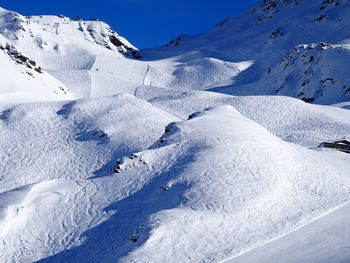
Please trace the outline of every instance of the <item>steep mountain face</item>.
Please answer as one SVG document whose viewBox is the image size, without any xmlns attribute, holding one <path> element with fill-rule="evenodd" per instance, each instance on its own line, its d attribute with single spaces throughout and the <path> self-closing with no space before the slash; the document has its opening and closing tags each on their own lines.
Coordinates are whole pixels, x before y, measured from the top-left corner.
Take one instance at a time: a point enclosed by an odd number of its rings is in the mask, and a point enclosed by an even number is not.
<svg viewBox="0 0 350 263">
<path fill-rule="evenodd" d="M 89 97 L 93 92 L 93 85 L 98 87 L 105 86 L 105 81 L 94 83 L 92 75 L 97 74 L 103 75 L 106 80 L 108 72 L 96 73 L 97 69 L 92 69 L 99 56 L 104 56 L 124 61 L 128 58 L 140 58 L 139 51 L 125 39 L 117 34 L 111 27 L 104 23 L 99 21 L 74 21 L 62 15 L 56 16 L 23 16 L 18 13 L 1 9 L 0 12 L 0 32 L 3 50 L 10 46 L 12 51 L 6 51 L 16 60 L 16 64 L 21 59 L 25 60 L 24 56 L 29 58 L 26 60 L 36 63 L 32 65 L 22 61 L 29 67 L 36 67 L 36 71 L 42 71 L 46 75 L 50 74 L 52 79 L 60 83 L 58 86 L 71 94 L 71 98 Z M 41 86 L 52 86 L 52 84 L 43 82 Z M 14 53 L 18 53 L 17 58 L 14 58 Z M 15 100 L 21 102 L 20 97 Z M 101 95 L 113 95 L 105 93 Z M 57 96 L 56 100 L 61 99 Z M 44 89 L 43 93 L 47 93 Z M 31 101 L 39 101 L 34 99 Z"/>
<path fill-rule="evenodd" d="M 267 20 L 271 19 L 277 14 L 285 7 L 291 7 L 296 6 L 304 8 L 309 8 L 311 7 L 315 9 L 319 8 L 320 11 L 325 11 L 334 8 L 343 6 L 350 3 L 348 0 L 318 0 L 314 1 L 296 0 L 262 0 L 257 8 L 253 9 L 252 13 L 257 15 L 257 23 L 262 23 Z M 320 16 L 315 20 L 320 21 L 324 19 L 328 18 L 328 15 L 324 13 L 320 13 Z"/>
<path fill-rule="evenodd" d="M 276 86 L 276 91 L 277 95 L 295 96 L 295 94 L 290 92 L 295 90 L 298 94 L 297 97 L 307 102 L 314 102 L 316 99 L 319 102 L 335 101 L 339 98 L 345 98 L 350 96 L 350 86 L 349 88 L 350 79 L 347 68 L 339 65 L 345 65 L 350 58 L 350 50 L 340 45 L 331 45 L 323 43 L 318 44 L 302 45 L 292 49 L 281 61 L 277 67 L 268 70 L 268 75 L 265 79 L 271 79 L 271 85 Z"/>
<path fill-rule="evenodd" d="M 20 52 L 4 38 L 0 35 L 0 64 L 1 68 L 0 73 L 1 80 L 0 91 L 0 108 L 5 108 L 14 104 L 25 102 L 42 101 L 47 101 L 68 100 L 74 98 L 73 94 L 66 88 L 64 84 L 49 74 L 45 72 L 37 62 Z"/>
<path fill-rule="evenodd" d="M 211 31 L 205 34 L 197 36 L 184 36 L 175 41 L 176 45 L 170 45 L 162 48 L 142 51 L 146 58 L 156 57 L 166 59 L 172 58 L 175 62 L 191 64 L 200 59 L 217 59 L 224 63 L 250 63 L 237 74 L 222 73 L 228 78 L 220 84 L 207 85 L 194 81 L 197 85 L 195 89 L 205 90 L 209 89 L 235 95 L 285 95 L 303 99 L 309 102 L 325 104 L 331 104 L 349 101 L 347 68 L 346 64 L 350 37 L 349 31 L 350 25 L 348 18 L 350 11 L 349 1 L 325 1 L 321 0 L 309 1 L 272 1 L 261 1 L 258 5 L 235 17 L 227 19 L 220 23 Z M 188 85 L 175 85 L 173 79 L 176 75 L 176 69 L 163 78 L 168 80 L 165 84 L 163 79 L 159 86 L 187 89 Z M 300 56 L 311 56 L 315 58 L 306 64 L 298 61 Z M 157 82 L 154 75 L 152 85 L 157 86 Z M 328 83 L 324 85 L 326 79 L 335 79 Z M 275 69 L 276 74 L 270 74 Z M 324 46 L 321 48 L 313 48 L 318 46 Z M 331 49 L 325 47 L 337 47 Z M 325 65 L 321 71 L 321 65 Z M 305 47 L 303 52 L 301 46 Z"/>
<path fill-rule="evenodd" d="M 98 21 L 74 21 L 63 16 L 49 16 L 25 17 L 13 12 L 1 11 L 0 32 L 12 45 L 38 63 L 44 70 L 59 80 L 78 98 L 112 95 L 117 92 L 134 93 L 136 88 L 143 85 L 182 90 L 209 90 L 234 95 L 284 95 L 298 98 L 310 103 L 331 104 L 349 102 L 348 79 L 346 62 L 349 51 L 350 23 L 347 18 L 350 12 L 350 5 L 348 1 L 301 1 L 271 1 L 262 2 L 238 16 L 227 19 L 216 25 L 212 31 L 198 36 L 182 35 L 164 47 L 146 50 L 140 52 L 126 40 L 118 35 L 105 23 Z M 300 62 L 305 56 L 312 57 L 311 61 Z M 140 59 L 141 52 L 145 59 Z"/>
<path fill-rule="evenodd" d="M 347 226 L 350 212 L 350 154 L 320 147 L 320 143 L 350 139 L 350 91 L 349 63 L 350 59 L 350 2 L 343 0 L 264 0 L 238 16 L 223 20 L 210 32 L 197 36 L 183 35 L 162 47 L 139 51 L 106 24 L 99 21 L 72 20 L 62 15 L 26 17 L 0 8 L 0 262 L 141 262 L 228 263 L 249 262 L 290 263 L 295 261 L 316 263 L 349 261 L 350 230 Z"/>
<path fill-rule="evenodd" d="M 72 45 L 79 43 L 79 46 L 92 49 L 94 45 L 100 46 L 107 49 L 117 51 L 123 54 L 138 57 L 137 49 L 133 46 L 125 39 L 117 34 L 112 28 L 103 22 L 97 21 L 84 21 L 80 19 L 73 21 L 69 18 L 62 15 L 54 16 L 23 16 L 17 13 L 2 9 L 0 12 L 0 30 L 1 34 L 21 48 L 25 48 L 31 50 L 39 48 L 42 49 L 42 53 L 56 51 L 68 44 Z M 63 33 L 64 39 L 61 38 Z"/>
</svg>

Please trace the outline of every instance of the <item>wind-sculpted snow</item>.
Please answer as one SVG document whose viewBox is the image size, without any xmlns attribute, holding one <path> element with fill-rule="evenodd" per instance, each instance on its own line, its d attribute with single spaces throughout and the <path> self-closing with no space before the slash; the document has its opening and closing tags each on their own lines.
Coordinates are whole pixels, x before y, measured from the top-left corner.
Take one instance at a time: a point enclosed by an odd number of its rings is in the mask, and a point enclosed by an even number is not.
<svg viewBox="0 0 350 263">
<path fill-rule="evenodd" d="M 103 22 L 75 20 L 62 16 L 25 16 L 0 8 L 0 262 L 170 262 L 216 262 L 290 262 L 294 260 L 317 263 L 345 262 L 349 259 L 346 245 L 350 235 L 347 225 L 350 196 L 350 154 L 320 147 L 320 143 L 350 139 L 349 82 L 348 68 L 350 36 L 348 30 L 350 9 L 349 0 L 266 0 L 235 17 L 223 20 L 210 32 L 197 36 L 181 36 L 163 47 L 139 51 Z"/>
<path fill-rule="evenodd" d="M 2 149 L 0 153 L 2 170 L 1 175 L 3 182 L 0 186 L 1 191 L 6 191 L 31 183 L 59 178 L 69 178 L 74 179 L 90 177 L 93 173 L 97 175 L 103 173 L 106 168 L 102 167 L 108 162 L 125 154 L 143 149 L 152 143 L 159 137 L 165 125 L 171 121 L 178 119 L 174 116 L 130 95 L 118 95 L 113 97 L 90 100 L 75 101 L 63 103 L 52 103 L 30 104 L 19 106 L 1 113 L 0 118 L 1 141 Z"/>
<path fill-rule="evenodd" d="M 0 91 L 0 110 L 5 109 L 10 106 L 25 102 L 42 101 L 53 101 L 74 99 L 73 95 L 64 84 L 47 73 L 42 71 L 41 67 L 33 60 L 20 52 L 14 47 L 9 44 L 4 38 L 0 36 L 0 76 L 1 80 Z"/>
<path fill-rule="evenodd" d="M 283 141 L 250 119 L 246 118 L 231 106 L 221 106 L 191 116 L 189 120 L 168 125 L 163 136 L 148 149 L 120 159 L 116 164 L 118 171 L 108 176 L 89 179 L 52 181 L 17 190 L 20 201 L 12 205 L 7 219 L 22 221 L 11 229 L 11 235 L 3 234 L 2 238 L 6 241 L 2 255 L 11 261 L 11 255 L 16 255 L 19 260 L 26 258 L 30 261 L 42 258 L 41 262 L 163 262 L 217 262 L 231 257 L 292 231 L 346 201 L 350 199 L 350 182 L 343 170 L 331 164 L 334 157 L 328 156 L 328 162 L 322 162 L 321 154 Z M 49 216 L 40 219 L 42 223 L 34 228 L 32 224 L 44 213 Z M 337 164 L 348 165 L 349 160 L 343 160 Z M 29 191 L 24 198 L 21 191 Z"/>
<path fill-rule="evenodd" d="M 234 83 L 234 78 L 242 71 L 250 67 L 252 63 L 248 61 L 239 63 L 235 63 L 211 58 L 202 58 L 188 61 L 187 63 L 183 63 L 176 65 L 166 65 L 164 68 L 157 64 L 151 64 L 149 72 L 144 83 L 145 85 L 163 87 L 170 87 L 176 89 L 194 89 L 205 90 L 219 86 L 228 85 Z"/>
<path fill-rule="evenodd" d="M 228 104 L 233 106 L 245 116 L 255 121 L 277 136 L 287 141 L 310 147 L 317 147 L 322 141 L 341 139 L 350 133 L 350 111 L 331 107 L 307 104 L 299 100 L 291 98 L 278 96 L 264 96 L 236 97 L 210 92 L 175 91 L 171 90 L 161 89 L 146 87 L 139 87 L 136 92 L 136 96 L 147 100 L 153 104 L 184 118 L 196 111 L 201 111 L 208 107 Z"/>
</svg>

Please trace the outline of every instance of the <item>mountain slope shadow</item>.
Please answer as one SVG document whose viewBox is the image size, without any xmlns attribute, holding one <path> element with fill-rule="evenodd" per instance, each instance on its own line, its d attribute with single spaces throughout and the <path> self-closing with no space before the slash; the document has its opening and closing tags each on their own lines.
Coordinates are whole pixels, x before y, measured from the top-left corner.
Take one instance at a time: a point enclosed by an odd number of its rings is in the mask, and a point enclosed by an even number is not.
<svg viewBox="0 0 350 263">
<path fill-rule="evenodd" d="M 95 179 L 102 178 L 108 176 L 113 176 L 112 172 L 114 168 L 117 161 L 122 158 L 126 156 L 131 156 L 135 150 L 130 148 L 127 144 L 121 144 L 123 145 L 119 145 L 118 150 L 114 151 L 114 152 L 111 157 L 110 161 L 104 164 L 98 169 L 94 171 L 92 176 L 87 179 Z"/>
<path fill-rule="evenodd" d="M 171 165 L 163 172 L 158 173 L 151 181 L 138 191 L 125 198 L 111 204 L 104 209 L 107 213 L 116 212 L 105 221 L 99 225 L 86 231 L 81 237 L 86 240 L 83 244 L 38 261 L 40 263 L 65 262 L 116 262 L 130 252 L 143 245 L 148 239 L 152 228 L 150 225 L 150 217 L 158 212 L 178 207 L 186 201 L 184 194 L 190 187 L 190 182 L 182 182 L 166 187 L 172 179 L 176 178 L 183 173 L 187 165 L 194 162 L 196 153 L 198 149 L 191 149 L 188 153 L 180 157 Z"/>
</svg>

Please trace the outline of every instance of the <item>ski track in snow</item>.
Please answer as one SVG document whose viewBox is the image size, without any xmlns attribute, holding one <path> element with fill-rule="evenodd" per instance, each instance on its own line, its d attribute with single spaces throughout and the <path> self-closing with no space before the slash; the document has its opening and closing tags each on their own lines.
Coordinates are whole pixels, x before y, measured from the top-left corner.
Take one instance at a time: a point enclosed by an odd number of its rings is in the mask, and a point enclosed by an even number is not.
<svg viewBox="0 0 350 263">
<path fill-rule="evenodd" d="M 0 75 L 2 82 L 0 89 L 0 262 L 151 262 L 231 263 L 246 262 L 293 262 L 294 258 L 308 263 L 349 262 L 348 244 L 350 233 L 346 228 L 350 195 L 350 155 L 329 149 L 318 148 L 320 142 L 350 139 L 349 82 L 348 66 L 349 54 L 349 4 L 347 0 L 331 1 L 277 1 L 265 1 L 235 17 L 227 19 L 207 33 L 197 36 L 181 36 L 166 46 L 157 48 L 139 51 L 106 24 L 99 21 L 75 21 L 63 16 L 36 16 L 29 18 L 0 8 Z M 57 35 L 53 26 L 59 24 Z"/>
<path fill-rule="evenodd" d="M 254 252 L 254 250 L 263 248 L 268 245 L 272 244 L 280 239 L 282 239 L 282 240 L 295 232 L 298 232 L 304 228 L 306 228 L 316 222 L 323 218 L 333 214 L 334 212 L 338 212 L 336 211 L 346 207 L 349 206 L 350 202 L 348 201 L 332 209 L 321 215 L 314 218 L 310 221 L 305 224 L 298 227 L 289 232 L 275 238 L 271 239 L 267 242 L 259 246 L 250 248 L 251 249 L 240 254 L 219 261 L 216 263 L 221 263 L 234 262 L 237 257 L 239 261 L 241 256 L 243 259 L 245 254 Z"/>
</svg>

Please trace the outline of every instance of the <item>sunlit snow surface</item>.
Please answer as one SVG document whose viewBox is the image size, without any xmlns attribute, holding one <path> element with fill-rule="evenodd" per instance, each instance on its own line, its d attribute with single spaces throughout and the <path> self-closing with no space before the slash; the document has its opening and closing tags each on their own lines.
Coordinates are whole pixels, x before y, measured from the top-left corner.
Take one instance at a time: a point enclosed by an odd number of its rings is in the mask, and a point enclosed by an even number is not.
<svg viewBox="0 0 350 263">
<path fill-rule="evenodd" d="M 227 20 L 208 33 L 193 37 L 181 37 L 166 47 L 141 51 L 142 59 L 134 59 L 137 49 L 101 21 L 72 21 L 66 17 L 46 16 L 32 17 L 30 21 L 16 13 L 0 9 L 0 146 L 0 262 L 218 262 L 308 262 L 321 263 L 350 261 L 348 245 L 350 233 L 347 226 L 350 201 L 350 154 L 317 147 L 321 142 L 350 138 L 349 83 L 347 67 L 349 59 L 348 21 L 349 5 L 347 1 L 296 1 L 266 1 L 238 16 Z M 314 105 L 301 101 L 314 98 Z M 60 24 L 56 35 L 54 23 Z"/>
</svg>

